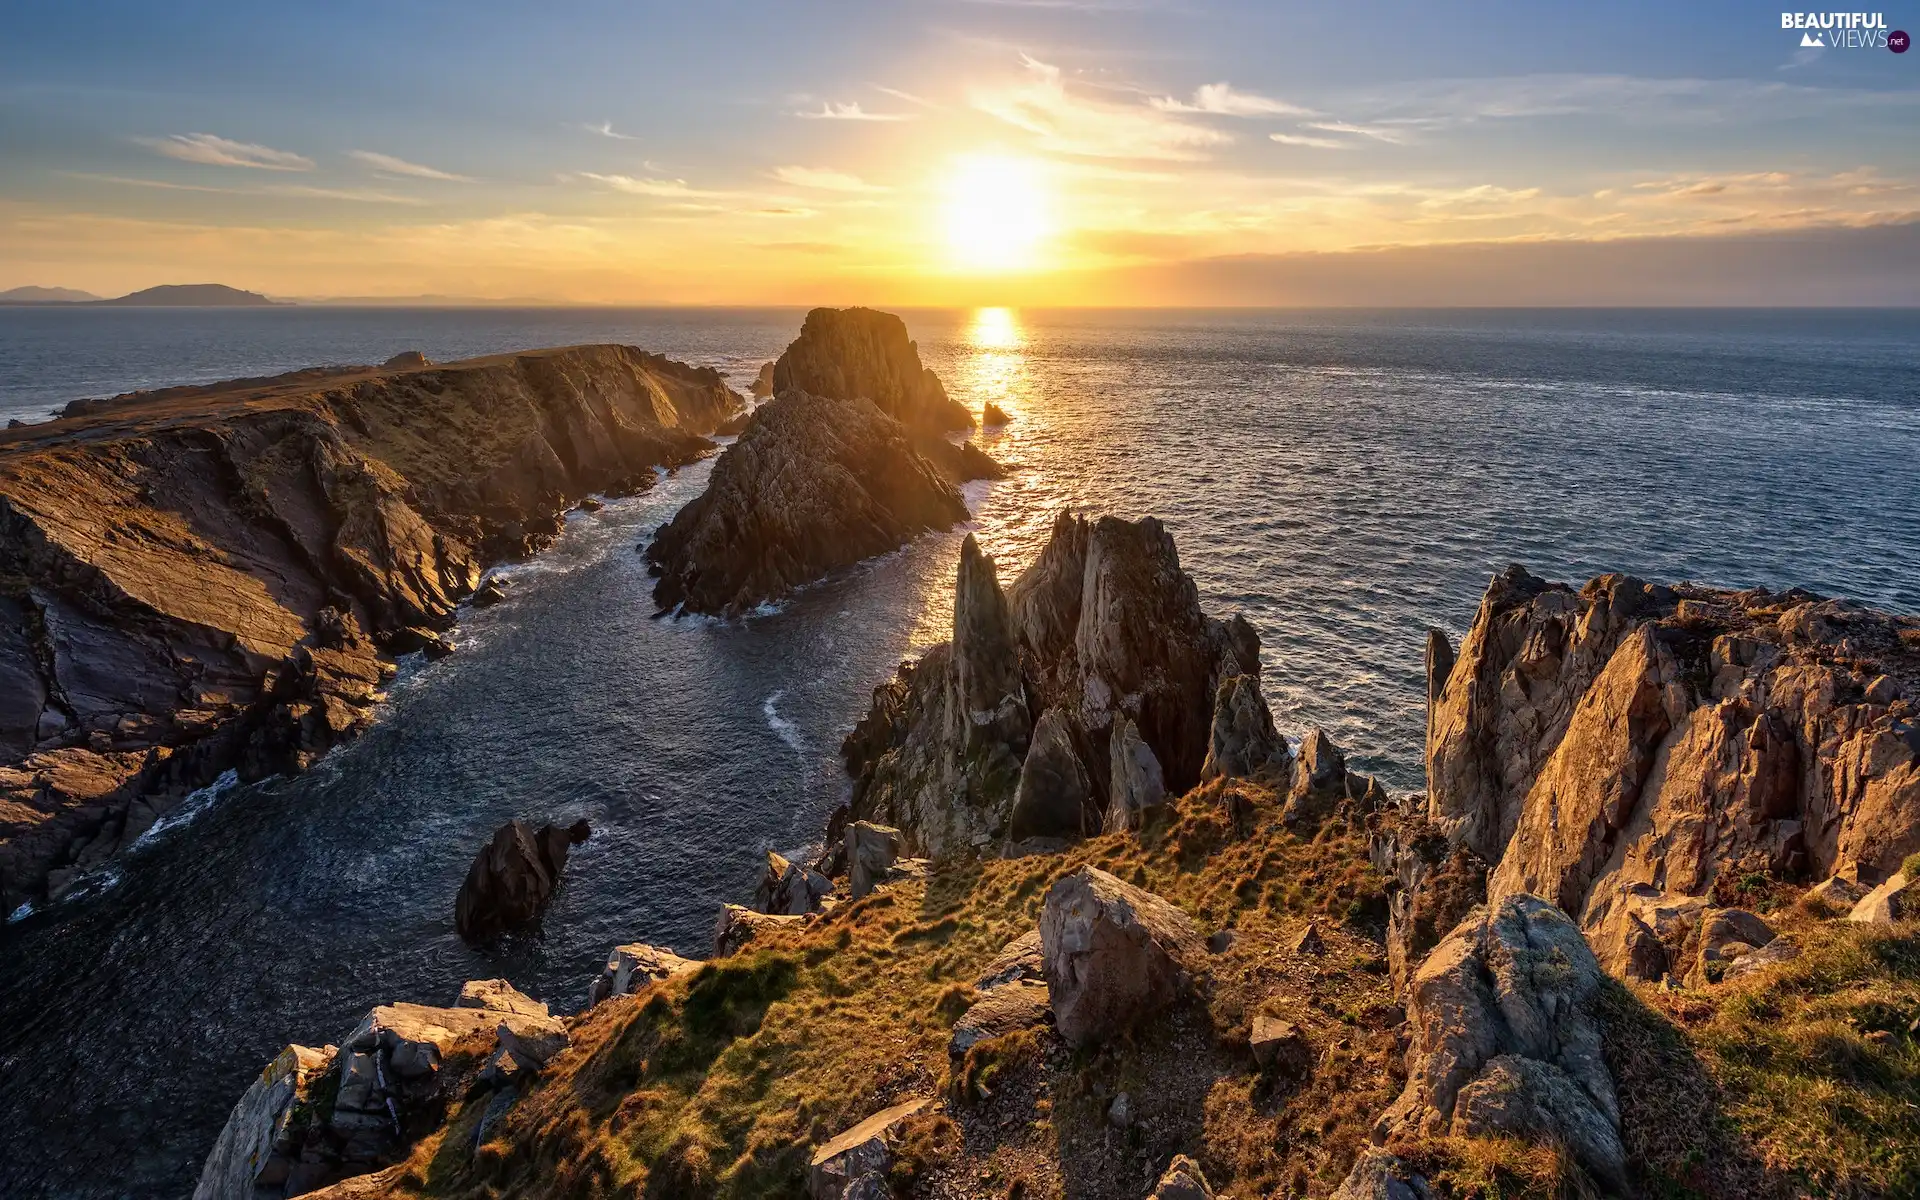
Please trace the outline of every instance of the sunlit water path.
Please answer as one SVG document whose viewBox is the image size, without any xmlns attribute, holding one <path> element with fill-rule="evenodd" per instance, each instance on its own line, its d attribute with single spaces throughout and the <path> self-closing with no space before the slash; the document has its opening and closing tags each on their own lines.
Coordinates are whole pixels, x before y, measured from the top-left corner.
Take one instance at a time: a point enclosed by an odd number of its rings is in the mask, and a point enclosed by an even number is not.
<svg viewBox="0 0 1920 1200">
<path fill-rule="evenodd" d="M 0 932 L 0 1195 L 185 1195 L 233 1099 L 282 1042 L 334 1040 L 376 1000 L 446 1001 L 464 978 L 499 975 L 570 1009 L 609 944 L 643 938 L 701 954 L 717 907 L 748 892 L 761 849 L 804 846 L 843 790 L 836 745 L 899 658 L 946 634 L 957 531 L 932 537 L 803 593 L 774 615 L 739 623 L 655 621 L 636 544 L 704 484 L 704 463 L 597 514 L 576 514 L 556 547 L 519 567 L 508 603 L 463 615 L 460 654 L 430 667 L 407 663 L 376 728 L 305 776 L 229 791 L 140 845 L 93 894 L 33 914 Z M 970 406 L 991 398 L 1016 418 L 984 443 L 1018 468 L 1006 482 L 970 486 L 979 534 L 1008 579 L 1035 554 L 1060 506 L 1165 519 L 1210 608 L 1244 611 L 1263 632 L 1269 695 L 1289 733 L 1317 723 L 1398 790 L 1420 786 L 1420 647 L 1428 624 L 1461 633 L 1489 573 L 1514 560 L 1561 579 L 1612 569 L 1720 583 L 1796 584 L 1920 612 L 1920 316 L 1910 313 L 1014 313 L 907 313 L 927 360 Z M 571 341 L 620 340 L 723 368 L 741 385 L 794 334 L 799 312 L 445 311 L 88 312 L 0 309 L 0 410 L 26 416 L 79 395 L 423 351 L 437 359 Z M 511 816 L 593 822 L 540 933 L 479 953 L 452 935 L 452 900 L 475 847 Z"/>
</svg>

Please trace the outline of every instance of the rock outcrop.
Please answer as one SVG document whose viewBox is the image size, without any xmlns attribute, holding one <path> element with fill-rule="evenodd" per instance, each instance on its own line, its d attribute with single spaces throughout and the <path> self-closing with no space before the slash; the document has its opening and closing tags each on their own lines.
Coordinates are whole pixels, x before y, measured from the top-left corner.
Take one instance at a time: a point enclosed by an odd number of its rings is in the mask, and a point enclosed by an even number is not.
<svg viewBox="0 0 1920 1200">
<path fill-rule="evenodd" d="M 634 943 L 616 947 L 612 950 L 600 975 L 590 984 L 587 996 L 587 1006 L 591 1007 L 613 997 L 631 994 L 644 986 L 696 970 L 701 964 L 696 960 L 685 959 L 666 949 L 642 943 Z"/>
<path fill-rule="evenodd" d="M 191 791 L 233 768 L 244 781 L 300 767 L 364 727 L 389 670 L 381 650 L 411 629 L 444 629 L 488 562 L 528 553 L 560 528 L 560 515 L 586 493 L 626 493 L 651 485 L 657 466 L 692 461 L 712 446 L 703 436 L 742 403 L 717 375 L 622 346 L 581 346 L 397 371 L 357 367 L 130 395 L 9 434 L 0 445 L 0 906 L 13 908 L 126 844 Z"/>
<path fill-rule="evenodd" d="M 845 309 L 815 308 L 806 315 L 800 334 L 774 364 L 771 383 L 775 396 L 797 391 L 834 399 L 867 399 L 887 416 L 912 430 L 939 433 L 970 428 L 974 422 L 964 406 L 948 398 L 938 376 L 921 364 L 916 344 L 909 338 L 905 324 L 896 314 L 856 307 Z"/>
<path fill-rule="evenodd" d="M 789 390 L 757 409 L 740 438 L 717 460 L 707 489 L 658 531 L 645 550 L 650 567 L 660 575 L 653 594 L 660 609 L 736 615 L 868 557 L 895 549 L 915 536 L 965 520 L 968 511 L 953 482 L 916 449 L 904 426 L 864 398 L 838 399 Z"/>
<path fill-rule="evenodd" d="M 585 841 L 589 831 L 584 819 L 567 828 L 549 824 L 536 831 L 529 823 L 517 819 L 502 826 L 476 856 L 457 896 L 455 912 L 456 928 L 462 938 L 475 942 L 530 924 L 540 915 L 557 887 L 572 845 Z"/>
<path fill-rule="evenodd" d="M 1052 885 L 1045 898 L 1040 919 L 1043 967 L 1056 1026 L 1069 1045 L 1082 1046 L 1104 1041 L 1129 1029 L 1136 1021 L 1172 1004 L 1184 993 L 1206 953 L 1204 943 L 1184 912 L 1165 900 L 1093 867 L 1084 867 Z"/>
<path fill-rule="evenodd" d="M 1172 538 L 1155 519 L 1090 521 L 1063 512 L 1037 559 L 1003 593 L 990 560 L 969 537 L 956 579 L 954 641 L 935 647 L 875 691 L 871 710 L 842 747 L 854 783 L 851 816 L 897 826 L 915 851 L 937 857 L 996 849 L 1013 838 L 1065 836 L 1138 823 L 1142 811 L 1198 782 L 1209 751 L 1222 681 L 1239 676 L 1237 717 L 1259 728 L 1245 702 L 1257 699 L 1258 637 L 1243 619 L 1218 620 L 1202 614 L 1192 580 L 1180 568 Z"/>
<path fill-rule="evenodd" d="M 736 616 L 863 559 L 897 548 L 919 534 L 967 519 L 957 483 L 1003 475 L 1000 466 L 970 443 L 955 445 L 945 435 L 973 424 L 964 406 L 948 399 L 937 376 L 923 366 L 900 318 L 871 309 L 821 309 L 810 311 L 799 335 L 773 366 L 769 385 L 775 398 L 754 411 L 738 441 L 722 454 L 706 491 L 660 530 L 644 551 L 659 577 L 654 596 L 661 609 Z"/>
<path fill-rule="evenodd" d="M 1494 580 L 1451 668 L 1442 645 L 1430 648 L 1429 816 L 1457 842 L 1492 864 L 1491 898 L 1536 892 L 1575 915 L 1603 948 L 1609 968 L 1637 977 L 1659 968 L 1690 976 L 1700 965 L 1684 953 L 1714 909 L 1691 901 L 1713 895 L 1716 884 L 1747 876 L 1820 880 L 1837 874 L 1878 883 L 1920 847 L 1920 713 L 1910 698 L 1920 677 L 1920 621 L 1804 594 L 1655 586 L 1621 576 L 1603 576 L 1576 592 L 1513 568 Z"/>
<path fill-rule="evenodd" d="M 235 1106 L 202 1170 L 194 1200 L 258 1200 L 263 1196 L 301 1196 L 341 1179 L 371 1173 L 402 1156 L 410 1144 L 440 1124 L 449 1101 L 476 1088 L 491 1088 L 511 1106 L 518 1080 L 539 1072 L 570 1042 L 566 1027 L 541 1004 L 498 979 L 465 984 L 454 1008 L 399 1003 L 373 1008 L 336 1048 L 285 1047 Z"/>
<path fill-rule="evenodd" d="M 1213 1200 L 1214 1194 L 1198 1164 L 1184 1155 L 1175 1157 L 1150 1194 L 1149 1200 Z"/>
<path fill-rule="evenodd" d="M 1407 1086 L 1379 1123 L 1378 1138 L 1505 1135 L 1562 1145 L 1605 1186 L 1619 1190 L 1626 1181 L 1626 1153 L 1621 1139 L 1619 1103 L 1602 1048 L 1602 1031 L 1594 1006 L 1604 975 L 1571 918 L 1536 896 L 1516 895 L 1471 915 L 1430 953 L 1413 976 L 1407 1002 L 1412 1043 L 1407 1053 Z"/>
</svg>

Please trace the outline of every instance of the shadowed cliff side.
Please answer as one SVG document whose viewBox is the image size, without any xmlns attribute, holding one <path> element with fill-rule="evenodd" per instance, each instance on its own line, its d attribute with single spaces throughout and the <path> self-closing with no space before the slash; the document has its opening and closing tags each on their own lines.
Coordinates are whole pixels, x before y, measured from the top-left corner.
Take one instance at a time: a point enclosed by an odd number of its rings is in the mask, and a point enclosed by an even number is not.
<svg viewBox="0 0 1920 1200">
<path fill-rule="evenodd" d="M 966 408 L 947 398 L 937 376 L 923 366 L 897 315 L 857 309 L 814 309 L 771 373 L 776 398 L 755 411 L 737 443 L 721 455 L 705 492 L 664 526 L 644 550 L 658 579 L 653 596 L 662 610 L 737 615 L 847 566 L 897 547 L 923 532 L 948 527 L 968 517 L 956 484 L 1003 475 L 1000 466 L 970 443 L 953 444 L 945 432 L 971 426 Z"/>
<path fill-rule="evenodd" d="M 433 645 L 487 562 L 530 552 L 559 529 L 561 513 L 588 493 L 635 491 L 652 483 L 655 467 L 692 461 L 712 446 L 704 437 L 742 403 L 713 372 L 610 344 L 548 350 L 403 371 L 350 368 L 204 388 L 174 388 L 90 404 L 85 412 L 0 436 L 0 898 L 9 907 L 70 879 L 141 834 L 188 791 L 232 767 L 245 779 L 302 767 L 364 726 L 390 668 L 380 657 Z"/>
</svg>

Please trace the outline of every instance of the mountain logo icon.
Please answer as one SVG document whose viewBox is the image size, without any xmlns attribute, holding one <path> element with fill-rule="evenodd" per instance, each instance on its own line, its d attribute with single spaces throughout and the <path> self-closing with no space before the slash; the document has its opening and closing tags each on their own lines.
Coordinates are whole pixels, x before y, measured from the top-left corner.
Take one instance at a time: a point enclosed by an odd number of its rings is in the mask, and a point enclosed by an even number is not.
<svg viewBox="0 0 1920 1200">
<path fill-rule="evenodd" d="M 1803 36 L 1800 46 L 1804 48 L 1826 48 L 1821 36 L 1811 32 L 1806 32 Z"/>
</svg>

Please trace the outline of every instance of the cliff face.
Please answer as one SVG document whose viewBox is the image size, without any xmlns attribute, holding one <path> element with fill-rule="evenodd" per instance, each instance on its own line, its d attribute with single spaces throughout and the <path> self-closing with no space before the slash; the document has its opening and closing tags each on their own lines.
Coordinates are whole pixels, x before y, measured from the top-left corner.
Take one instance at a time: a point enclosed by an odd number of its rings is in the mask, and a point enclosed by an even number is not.
<svg viewBox="0 0 1920 1200">
<path fill-rule="evenodd" d="M 948 399 L 936 374 L 923 367 L 903 322 L 891 313 L 858 309 L 815 309 L 769 374 L 777 398 L 755 410 L 739 440 L 717 462 L 707 491 L 662 528 L 645 553 L 659 579 L 654 596 L 661 609 L 738 615 L 838 569 L 898 547 L 919 534 L 967 519 L 956 484 L 1004 474 L 998 464 L 970 443 L 955 445 L 945 433 L 972 425 L 966 408 Z"/>
<path fill-rule="evenodd" d="M 1085 519 L 1062 513 L 1039 557 L 1005 591 L 971 537 L 964 546 L 956 579 L 954 636 L 876 690 L 871 711 L 842 748 L 855 787 L 849 816 L 899 825 L 915 850 L 939 857 L 994 847 L 1007 838 L 1079 836 L 1107 826 L 1113 793 L 1113 739 L 1123 720 L 1134 731 L 1120 758 L 1177 793 L 1197 784 L 1207 757 L 1219 685 L 1235 676 L 1258 680 L 1258 638 L 1243 619 L 1217 620 L 1202 613 L 1192 580 L 1181 570 L 1172 539 L 1157 520 Z"/>
<path fill-rule="evenodd" d="M 717 375 L 621 346 L 582 346 L 403 371 L 353 370 L 131 395 L 0 437 L 0 895 L 9 908 L 136 837 L 185 792 L 233 766 L 246 778 L 299 767 L 364 726 L 387 671 L 379 655 L 418 647 L 424 631 L 445 626 L 487 561 L 528 552 L 559 528 L 559 514 L 584 494 L 646 487 L 656 466 L 692 460 L 711 446 L 702 436 L 741 404 Z"/>
<path fill-rule="evenodd" d="M 1457 841 L 1493 864 L 1489 895 L 1539 894 L 1578 917 L 1610 966 L 1658 978 L 1706 913 L 1697 901 L 1721 897 L 1745 877 L 1880 882 L 1920 846 L 1920 621 L 1804 594 L 1654 586 L 1621 576 L 1601 576 L 1577 592 L 1513 569 L 1493 582 L 1455 662 L 1436 685 L 1428 742 L 1429 816 Z M 1689 916 L 1660 936 L 1650 911 L 1678 904 Z"/>
<path fill-rule="evenodd" d="M 895 314 L 858 307 L 846 309 L 816 308 L 807 314 L 800 335 L 775 362 L 771 381 L 774 394 L 797 390 L 837 399 L 869 398 L 882 412 L 916 431 L 944 432 L 971 428 L 973 421 L 966 407 L 948 398 L 938 376 L 921 364 L 916 344 L 909 339 L 904 322 Z"/>
<path fill-rule="evenodd" d="M 661 577 L 653 593 L 661 608 L 736 615 L 837 569 L 895 548 L 919 534 L 967 519 L 967 507 L 952 483 L 913 447 L 902 426 L 865 399 L 841 400 L 790 391 L 759 408 L 736 443 L 716 463 L 707 489 L 663 527 L 646 549 L 649 562 Z"/>
</svg>

